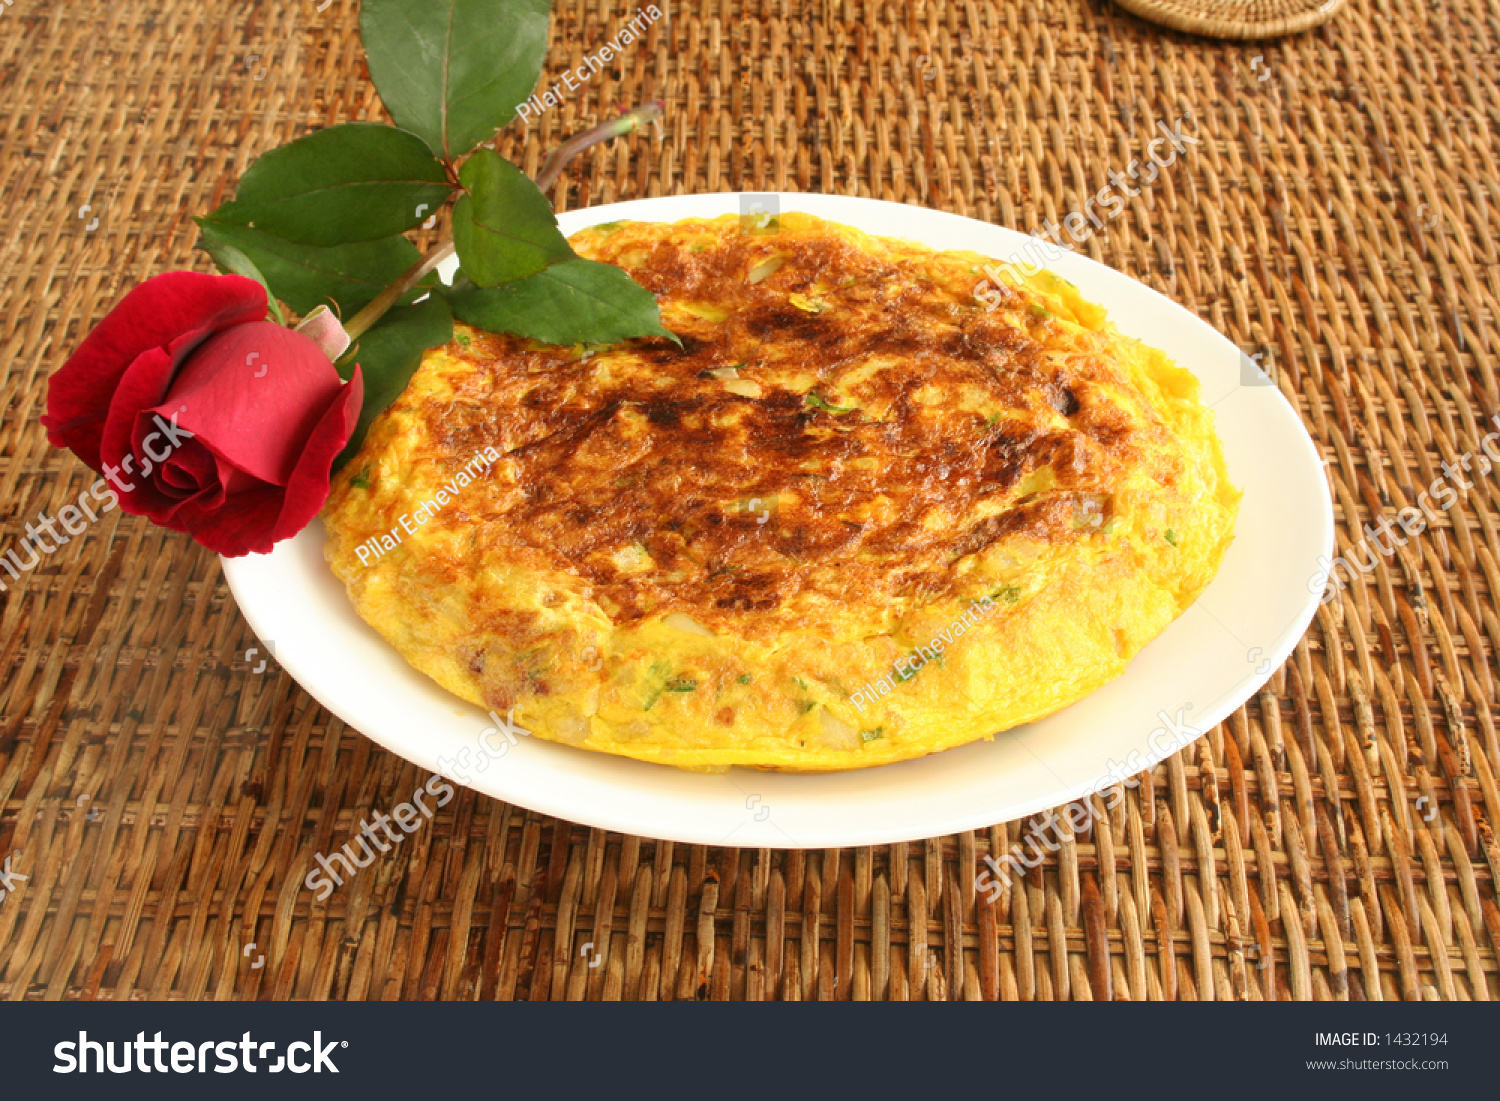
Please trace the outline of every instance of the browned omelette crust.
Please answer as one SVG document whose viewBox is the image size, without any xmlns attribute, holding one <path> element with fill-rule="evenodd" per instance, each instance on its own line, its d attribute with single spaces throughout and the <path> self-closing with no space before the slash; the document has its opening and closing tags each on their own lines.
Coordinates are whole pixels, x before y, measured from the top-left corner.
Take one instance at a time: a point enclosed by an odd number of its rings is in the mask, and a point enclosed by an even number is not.
<svg viewBox="0 0 1500 1101">
<path fill-rule="evenodd" d="M 1111 676 L 1206 584 L 1227 541 L 1234 503 L 1215 444 L 1184 450 L 1183 425 L 1198 426 L 1195 382 L 1160 356 L 1119 336 L 1069 285 L 1045 276 L 989 313 L 974 300 L 981 259 L 872 238 L 804 215 L 785 215 L 775 235 L 744 234 L 737 220 L 621 224 L 574 237 L 579 254 L 620 265 L 662 301 L 664 324 L 683 341 L 642 340 L 592 354 L 467 329 L 427 363 L 342 475 L 330 499 L 330 556 L 360 603 L 366 570 L 418 570 L 421 589 L 392 578 L 408 607 L 457 600 L 499 553 L 508 572 L 536 579 L 537 599 L 488 599 L 445 611 L 453 669 L 418 660 L 421 639 L 392 640 L 449 687 L 499 710 L 537 708 L 553 694 L 593 695 L 562 739 L 693 766 L 751 763 L 788 767 L 846 767 L 930 751 L 1054 709 Z M 1084 592 L 1041 592 L 1079 562 L 1094 562 L 1096 584 L 1132 573 L 1150 581 L 1138 622 L 1103 625 L 1100 652 L 1050 672 L 1077 691 L 1018 693 L 1016 710 L 976 700 L 965 670 L 963 718 L 939 738 L 895 736 L 930 694 L 903 689 L 885 699 L 876 747 L 849 697 L 889 668 L 881 654 L 909 651 L 978 600 L 1003 610 L 972 631 L 996 647 L 1029 605 L 1038 622 L 1088 603 Z M 413 465 L 429 466 L 436 485 L 488 446 L 504 455 L 388 561 L 349 564 L 354 538 L 389 529 L 419 494 L 401 491 Z M 818 672 L 819 691 L 783 688 L 798 704 L 783 715 L 758 695 L 797 672 L 765 664 L 792 639 L 844 646 L 841 672 Z M 681 671 L 665 675 L 666 705 L 629 734 L 628 695 L 644 713 L 659 706 L 646 685 L 664 647 L 659 624 L 687 618 Z M 862 729 L 861 742 L 785 734 L 789 755 L 762 745 L 818 705 L 829 711 L 819 730 Z M 674 752 L 673 710 L 682 724 L 752 728 L 722 744 L 688 733 Z M 376 515 L 358 523 L 350 495 L 368 492 Z M 1190 504 L 1208 494 L 1211 506 L 1195 521 Z M 706 637 L 734 641 L 704 655 Z M 374 623 L 380 599 L 360 608 Z M 1129 502 L 1126 528 L 1112 521 Z"/>
</svg>

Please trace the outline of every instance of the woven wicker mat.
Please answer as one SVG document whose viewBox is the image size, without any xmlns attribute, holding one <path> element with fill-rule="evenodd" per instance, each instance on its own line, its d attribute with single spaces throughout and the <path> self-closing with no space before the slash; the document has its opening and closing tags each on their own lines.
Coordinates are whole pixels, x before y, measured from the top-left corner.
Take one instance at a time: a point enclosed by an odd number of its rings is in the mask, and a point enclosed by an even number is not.
<svg viewBox="0 0 1500 1101">
<path fill-rule="evenodd" d="M 115 510 L 0 595 L 0 850 L 25 879 L 0 904 L 0 995 L 9 998 L 1475 999 L 1500 997 L 1496 681 L 1500 473 L 1480 477 L 1441 521 L 1331 603 L 1264 691 L 1208 736 L 1159 767 L 1091 832 L 1070 839 L 992 905 L 973 889 L 979 860 L 1024 836 L 1026 821 L 906 845 L 796 852 L 690 847 L 595 831 L 462 791 L 427 828 L 321 904 L 301 884 L 311 859 L 420 782 L 416 769 L 333 718 L 272 663 L 257 675 L 244 652 L 255 644 L 209 552 Z M 1363 0 L 1308 35 L 1248 47 L 1187 37 L 1141 22 L 1100 0 L 875 4 L 810 0 L 725 0 L 677 8 L 620 62 L 503 146 L 531 172 L 559 140 L 615 108 L 659 96 L 668 104 L 664 128 L 592 150 L 555 188 L 559 209 L 674 192 L 808 189 L 906 201 L 1025 229 L 1072 210 L 1144 149 L 1155 120 L 1190 115 L 1200 140 L 1085 248 L 1196 312 L 1276 372 L 1325 455 L 1345 548 L 1466 451 L 1477 454 L 1497 393 L 1497 21 L 1481 0 Z M 379 112 L 361 61 L 354 4 L 16 0 L 0 14 L 0 169 L 2 183 L 0 550 L 94 479 L 72 456 L 50 450 L 38 423 L 47 375 L 129 285 L 165 268 L 198 265 L 191 216 L 216 205 L 256 154 L 310 129 Z M 548 66 L 578 65 L 634 8 L 560 3 Z"/>
</svg>

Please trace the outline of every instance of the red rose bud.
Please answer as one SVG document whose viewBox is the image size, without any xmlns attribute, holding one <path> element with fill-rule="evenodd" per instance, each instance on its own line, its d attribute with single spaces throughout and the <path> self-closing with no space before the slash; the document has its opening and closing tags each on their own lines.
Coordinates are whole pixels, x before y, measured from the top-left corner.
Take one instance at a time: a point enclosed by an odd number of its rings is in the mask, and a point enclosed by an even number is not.
<svg viewBox="0 0 1500 1101">
<path fill-rule="evenodd" d="M 48 410 L 42 419 L 53 445 L 70 449 L 111 482 L 125 510 L 186 534 L 226 557 L 267 552 L 277 542 L 295 535 L 317 515 L 329 493 L 331 464 L 355 430 L 364 396 L 359 368 L 346 386 L 314 340 L 266 320 L 266 294 L 258 282 L 238 276 L 172 271 L 135 287 L 91 332 L 74 355 L 49 379 Z"/>
</svg>

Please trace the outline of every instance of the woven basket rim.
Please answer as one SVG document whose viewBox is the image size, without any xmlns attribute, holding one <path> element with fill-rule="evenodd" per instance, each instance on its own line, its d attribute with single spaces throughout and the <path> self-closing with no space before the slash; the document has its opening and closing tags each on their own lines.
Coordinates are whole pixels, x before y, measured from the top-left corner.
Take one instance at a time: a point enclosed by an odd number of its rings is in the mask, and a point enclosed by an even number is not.
<svg viewBox="0 0 1500 1101">
<path fill-rule="evenodd" d="M 1225 18 L 1221 13 L 1228 9 L 1252 7 L 1250 2 L 1236 3 L 1231 0 L 1114 0 L 1120 7 L 1143 19 L 1181 31 L 1216 38 L 1254 40 L 1299 33 L 1321 25 L 1338 13 L 1348 0 L 1318 0 L 1315 4 L 1294 0 L 1265 0 L 1252 5 L 1259 9 L 1270 9 L 1265 17 L 1254 19 Z"/>
</svg>

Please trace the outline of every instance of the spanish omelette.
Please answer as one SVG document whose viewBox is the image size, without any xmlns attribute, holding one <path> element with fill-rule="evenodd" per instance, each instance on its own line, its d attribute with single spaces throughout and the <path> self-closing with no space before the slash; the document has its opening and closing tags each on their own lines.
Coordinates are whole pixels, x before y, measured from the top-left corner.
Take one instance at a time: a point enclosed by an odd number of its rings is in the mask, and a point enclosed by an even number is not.
<svg viewBox="0 0 1500 1101">
<path fill-rule="evenodd" d="M 580 256 L 618 265 L 659 298 L 663 323 L 682 343 L 651 337 L 603 347 L 560 347 L 456 325 L 452 342 L 428 352 L 402 396 L 373 423 L 360 452 L 336 477 L 325 511 L 326 556 L 363 617 L 421 671 L 461 698 L 504 714 L 540 738 L 684 768 L 848 769 L 898 761 L 967 743 L 1064 708 L 1114 677 L 1208 585 L 1231 538 L 1238 501 L 1196 379 L 1160 352 L 1122 334 L 1068 282 L 1046 271 L 975 299 L 988 258 L 869 235 L 813 216 L 788 213 L 767 232 L 748 232 L 738 217 L 597 225 L 570 238 Z"/>
</svg>

